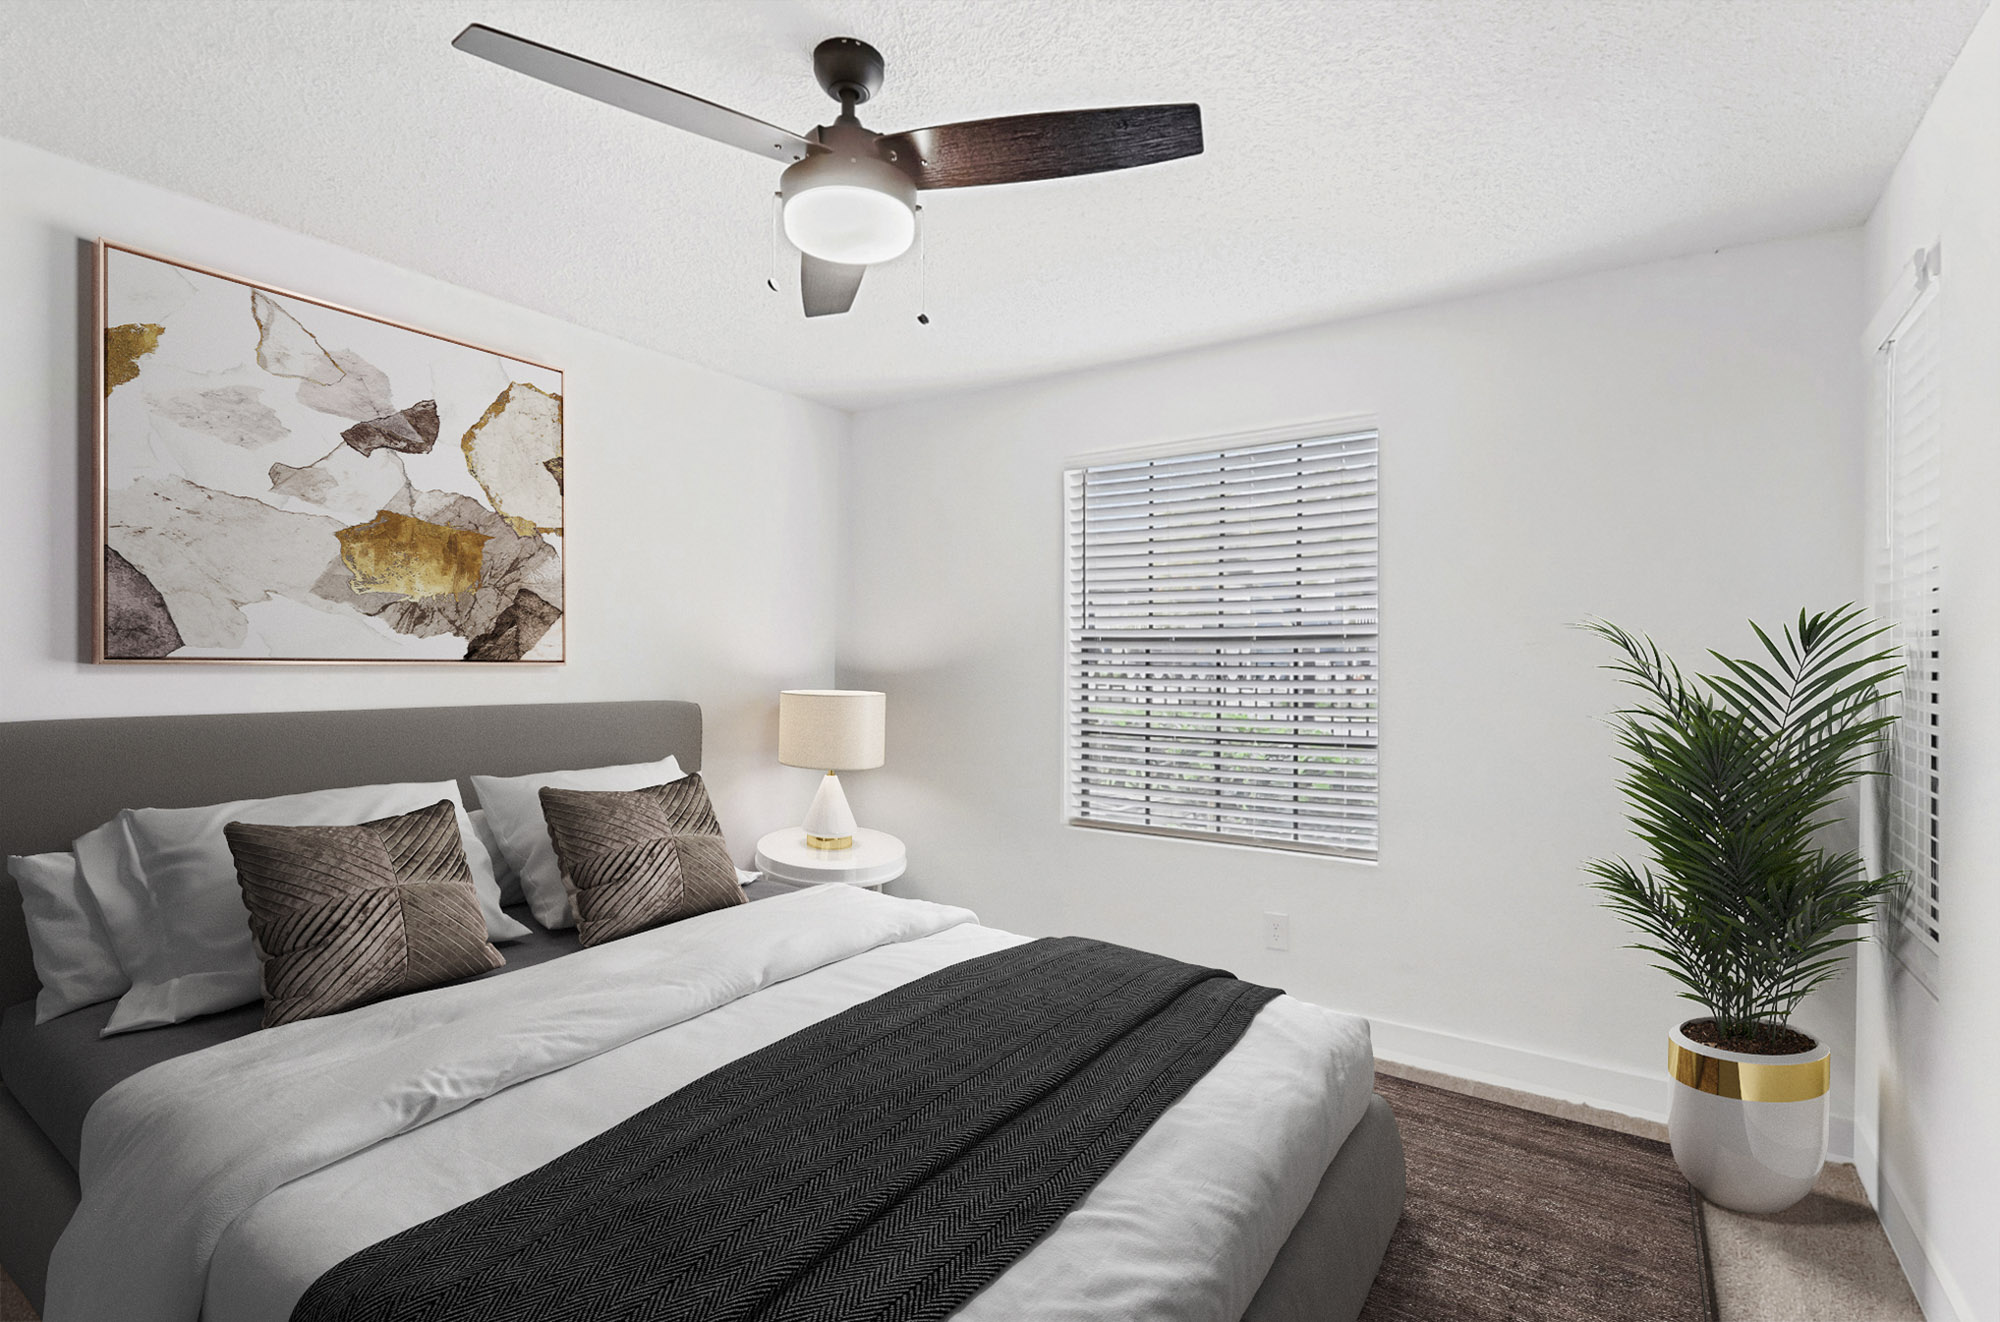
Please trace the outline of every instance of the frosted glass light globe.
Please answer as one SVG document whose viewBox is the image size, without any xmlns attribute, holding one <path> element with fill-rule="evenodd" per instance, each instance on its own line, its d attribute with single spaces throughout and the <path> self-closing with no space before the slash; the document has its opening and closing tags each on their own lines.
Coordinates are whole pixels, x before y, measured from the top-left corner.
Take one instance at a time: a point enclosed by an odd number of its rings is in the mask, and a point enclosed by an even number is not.
<svg viewBox="0 0 2000 1322">
<path fill-rule="evenodd" d="M 864 265 L 889 261 L 907 251 L 915 236 L 915 219 L 912 210 L 897 198 L 868 187 L 843 184 L 825 184 L 795 194 L 785 201 L 783 216 L 786 237 L 801 251 L 830 262 Z"/>
<path fill-rule="evenodd" d="M 780 185 L 785 235 L 801 251 L 822 260 L 849 265 L 868 265 L 892 260 L 910 248 L 915 236 L 915 188 L 908 175 L 874 154 L 874 141 L 861 130 L 831 131 L 836 148 L 815 153 L 785 169 Z M 864 141 L 847 141 L 858 134 Z"/>
</svg>

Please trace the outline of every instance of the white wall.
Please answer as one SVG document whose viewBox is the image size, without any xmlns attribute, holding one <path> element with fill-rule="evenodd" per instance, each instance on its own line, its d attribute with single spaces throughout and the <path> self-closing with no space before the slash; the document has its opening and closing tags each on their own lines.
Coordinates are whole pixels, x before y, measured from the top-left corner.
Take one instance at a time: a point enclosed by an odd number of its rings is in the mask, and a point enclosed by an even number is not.
<svg viewBox="0 0 2000 1322">
<path fill-rule="evenodd" d="M 706 764 L 735 853 L 746 858 L 759 834 L 791 820 L 811 790 L 811 776 L 775 765 L 775 693 L 780 687 L 827 683 L 833 671 L 834 506 L 829 502 L 846 416 L 122 177 L 0 139 L 0 451 L 0 720 L 132 714 L 678 698 L 700 701 L 706 713 Z M 550 363 L 566 370 L 569 663 L 554 667 L 93 666 L 87 663 L 91 322 L 87 242 L 99 235 Z M 356 205 L 410 205 L 418 200 L 369 198 Z"/>
<path fill-rule="evenodd" d="M 1942 753 L 1941 860 L 1944 910 L 1934 997 L 1893 959 L 1871 949 L 1862 966 L 1858 1143 L 1879 1209 L 1932 1322 L 1993 1322 L 2000 1317 L 2000 881 L 2000 704 L 1993 700 L 2000 663 L 2000 267 L 2000 11 L 1988 11 L 1945 80 L 1866 229 L 1866 287 L 1871 310 L 1885 298 L 1915 249 L 1940 243 L 1943 268 L 1939 299 L 1943 349 L 1943 691 L 1950 703 Z M 1882 454 L 1869 446 L 1870 489 L 1880 491 Z M 1871 499 L 1868 548 L 1880 539 L 1879 501 Z"/>
<path fill-rule="evenodd" d="M 990 923 L 1031 933 L 1078 931 L 1212 963 L 1375 1020 L 1381 1054 L 1656 1116 L 1665 1109 L 1664 1029 L 1690 1012 L 1583 885 L 1581 861 L 1632 847 L 1613 784 L 1612 737 L 1599 718 L 1620 701 L 1600 646 L 1567 625 L 1594 614 L 1649 632 L 1680 655 L 1755 645 L 1744 623 L 1852 600 L 1860 527 L 1859 232 L 1846 231 L 1670 261 L 1103 370 L 859 414 L 844 467 L 846 605 L 839 626 L 840 683 L 889 692 L 888 765 L 846 778 L 859 817 L 906 837 L 912 861 L 905 892 L 969 903 Z M 1061 466 L 1081 454 L 1351 414 L 1373 414 L 1382 429 L 1382 848 L 1378 865 L 1067 828 L 1061 815 Z M 1837 1047 L 1837 1113 L 1846 1116 L 1852 987 L 1845 985 L 1803 1015 Z M 1259 914 L 1290 913 L 1291 952 L 1263 950 Z"/>
</svg>

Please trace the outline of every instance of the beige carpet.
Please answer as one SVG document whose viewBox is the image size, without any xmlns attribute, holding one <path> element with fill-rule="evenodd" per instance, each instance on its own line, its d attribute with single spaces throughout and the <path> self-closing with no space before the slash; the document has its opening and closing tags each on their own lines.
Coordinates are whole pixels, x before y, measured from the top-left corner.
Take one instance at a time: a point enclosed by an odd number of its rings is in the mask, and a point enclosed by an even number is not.
<svg viewBox="0 0 2000 1322">
<path fill-rule="evenodd" d="M 1720 1322 L 1923 1322 L 1923 1316 L 1852 1165 L 1828 1165 L 1811 1195 L 1784 1213 L 1755 1217 L 1708 1206 L 1705 1211 L 1709 1246 L 1720 1306 Z"/>
</svg>

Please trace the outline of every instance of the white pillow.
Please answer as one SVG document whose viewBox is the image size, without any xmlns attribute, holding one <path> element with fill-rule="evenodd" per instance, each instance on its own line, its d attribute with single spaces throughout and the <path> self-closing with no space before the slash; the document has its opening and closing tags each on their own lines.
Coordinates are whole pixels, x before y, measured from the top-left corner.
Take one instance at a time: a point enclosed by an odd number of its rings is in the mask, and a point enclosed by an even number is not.
<svg viewBox="0 0 2000 1322">
<path fill-rule="evenodd" d="M 537 921 L 551 930 L 575 926 L 577 918 L 562 879 L 538 795 L 542 787 L 592 791 L 641 789 L 683 778 L 676 759 L 670 756 L 658 762 L 535 774 L 513 777 L 470 776 L 470 780 L 502 855 L 520 876 L 522 889 Z"/>
<path fill-rule="evenodd" d="M 65 1013 L 117 997 L 132 986 L 117 958 L 97 904 L 82 879 L 74 853 L 61 853 L 8 857 L 7 869 L 19 885 L 34 966 L 42 987 L 36 1002 L 36 1024 L 44 1023 Z"/>
<path fill-rule="evenodd" d="M 461 838 L 491 941 L 511 940 L 528 930 L 502 913 L 490 859 L 467 820 L 455 781 L 358 787 L 184 809 L 130 809 L 75 842 L 76 856 L 85 882 L 96 899 L 119 962 L 132 981 L 104 1029 L 104 1035 L 165 1025 L 255 1001 L 261 996 L 259 966 L 233 860 L 222 830 L 232 820 L 277 825 L 350 825 L 416 810 L 445 799 L 458 806 Z"/>
<path fill-rule="evenodd" d="M 523 903 L 524 897 L 519 874 L 507 860 L 496 839 L 484 808 L 470 810 L 468 817 L 475 834 L 489 855 L 499 889 L 500 903 L 505 906 Z"/>
</svg>

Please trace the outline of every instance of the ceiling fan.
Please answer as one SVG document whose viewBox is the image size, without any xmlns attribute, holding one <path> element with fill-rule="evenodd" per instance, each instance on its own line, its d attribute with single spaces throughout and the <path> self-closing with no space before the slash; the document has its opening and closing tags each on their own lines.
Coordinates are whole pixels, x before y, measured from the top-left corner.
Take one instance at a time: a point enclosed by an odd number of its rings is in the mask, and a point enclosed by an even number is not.
<svg viewBox="0 0 2000 1322">
<path fill-rule="evenodd" d="M 472 24 L 453 41 L 454 48 L 546 82 L 684 130 L 784 162 L 779 188 L 785 234 L 802 251 L 801 288 L 806 317 L 843 313 L 850 308 L 867 267 L 902 255 L 914 240 L 917 191 L 1023 182 L 1137 167 L 1201 153 L 1203 145 L 1199 105 L 1173 104 L 1016 115 L 880 135 L 859 123 L 854 108 L 880 90 L 885 62 L 873 46 L 852 37 L 823 40 L 814 51 L 814 72 L 821 87 L 842 106 L 836 121 L 800 136 L 698 97 L 484 25 Z"/>
</svg>

